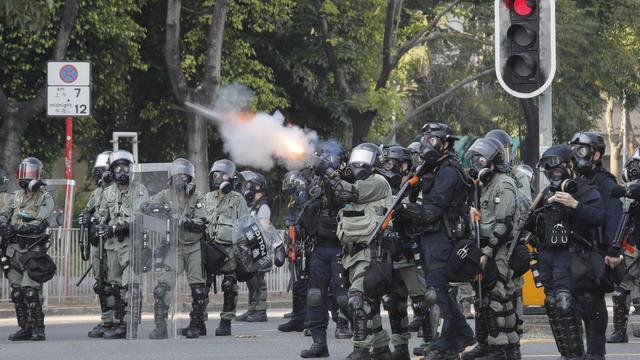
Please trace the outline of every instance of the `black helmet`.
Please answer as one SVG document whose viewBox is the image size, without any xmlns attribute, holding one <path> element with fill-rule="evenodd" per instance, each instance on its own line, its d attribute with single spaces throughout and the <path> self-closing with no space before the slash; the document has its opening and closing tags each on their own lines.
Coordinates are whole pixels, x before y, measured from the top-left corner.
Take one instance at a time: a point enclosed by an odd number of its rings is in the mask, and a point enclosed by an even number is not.
<svg viewBox="0 0 640 360">
<path fill-rule="evenodd" d="M 493 164 L 496 168 L 504 162 L 503 157 L 503 148 L 501 143 L 492 139 L 486 139 L 482 138 L 476 140 L 468 149 L 464 156 L 466 160 L 470 161 L 472 168 L 470 175 L 475 178 L 477 178 L 486 184 L 493 178 L 493 173 L 492 166 Z"/>
<path fill-rule="evenodd" d="M 191 194 L 195 191 L 195 183 L 192 182 L 195 177 L 195 167 L 189 160 L 182 158 L 177 158 L 172 162 L 169 174 L 169 183 L 175 191 Z"/>
<path fill-rule="evenodd" d="M 575 134 L 569 144 L 574 156 L 574 160 L 576 163 L 576 170 L 582 173 L 589 173 L 592 169 L 592 164 L 594 164 L 593 156 L 595 152 L 600 152 L 601 158 L 605 154 L 606 146 L 603 137 L 594 132 L 580 132 Z M 601 159 L 599 160 L 594 163 L 599 167 L 601 164 Z"/>
<path fill-rule="evenodd" d="M 422 128 L 423 135 L 421 141 L 422 145 L 429 145 L 442 154 L 444 143 L 449 142 L 453 142 L 459 139 L 453 135 L 453 130 L 448 125 L 440 123 L 426 123 Z M 452 148 L 450 145 L 450 149 Z M 439 141 L 435 140 L 438 139 Z"/>
<path fill-rule="evenodd" d="M 413 142 L 407 147 L 410 152 L 411 152 L 412 158 L 412 163 L 414 167 L 420 165 L 423 161 L 421 156 L 422 154 L 422 144 L 419 142 Z"/>
<path fill-rule="evenodd" d="M 35 192 L 39 189 L 43 175 L 43 166 L 42 162 L 38 159 L 34 157 L 28 157 L 23 160 L 19 165 L 18 172 L 18 182 L 20 187 L 24 189 L 28 189 Z"/>
<path fill-rule="evenodd" d="M 329 168 L 334 170 L 339 169 L 342 161 L 343 153 L 342 146 L 336 139 L 331 139 L 324 142 L 322 142 L 320 147 L 316 153 L 319 157 L 328 161 L 329 163 Z"/>
<path fill-rule="evenodd" d="M 511 138 L 509 134 L 505 131 L 501 129 L 493 129 L 486 134 L 484 138 L 487 139 L 495 139 L 501 143 L 503 148 L 503 157 L 506 162 L 511 162 Z"/>
<path fill-rule="evenodd" d="M 253 202 L 255 194 L 260 192 L 266 195 L 267 189 L 267 182 L 266 178 L 262 174 L 252 171 L 243 171 L 239 173 L 241 181 L 241 190 L 243 195 L 248 203 Z"/>
<path fill-rule="evenodd" d="M 222 159 L 214 162 L 209 172 L 209 186 L 211 191 L 221 189 L 225 194 L 232 190 L 233 186 L 233 180 L 236 174 L 236 168 L 235 164 L 231 161 L 227 159 Z"/>
<path fill-rule="evenodd" d="M 396 189 L 401 185 L 402 177 L 408 175 L 412 166 L 412 154 L 408 149 L 398 145 L 391 145 L 393 146 L 383 147 L 382 152 L 382 162 L 381 166 L 377 168 L 377 171 L 387 179 L 392 188 Z"/>
<path fill-rule="evenodd" d="M 309 182 L 308 178 L 302 170 L 293 170 L 286 173 L 283 179 L 282 186 L 282 190 L 289 193 L 299 193 L 304 190 L 307 186 Z"/>
<path fill-rule="evenodd" d="M 130 175 L 130 166 L 134 163 L 134 159 L 132 154 L 125 150 L 119 150 L 114 152 L 110 155 L 109 164 L 109 168 L 112 174 L 114 179 L 117 184 L 128 184 Z"/>
<path fill-rule="evenodd" d="M 564 144 L 559 145 L 553 145 L 544 152 L 539 161 L 538 168 L 544 170 L 545 175 L 554 187 L 559 188 L 564 180 L 570 179 L 573 177 L 570 171 L 572 168 L 570 165 L 573 155 L 571 150 L 568 145 Z"/>
<path fill-rule="evenodd" d="M 627 162 L 623 171 L 622 175 L 624 182 L 628 182 L 640 179 L 640 148 L 636 148 L 632 155 Z"/>
<path fill-rule="evenodd" d="M 382 153 L 380 147 L 372 143 L 362 143 L 352 149 L 347 165 L 347 168 L 345 172 L 350 181 L 363 180 L 369 177 L 373 173 L 373 169 L 380 166 L 380 158 Z"/>
<path fill-rule="evenodd" d="M 104 151 L 97 155 L 93 168 L 92 176 L 97 186 L 100 186 L 104 183 L 109 183 L 113 180 L 109 171 L 109 161 L 112 151 Z"/>
</svg>

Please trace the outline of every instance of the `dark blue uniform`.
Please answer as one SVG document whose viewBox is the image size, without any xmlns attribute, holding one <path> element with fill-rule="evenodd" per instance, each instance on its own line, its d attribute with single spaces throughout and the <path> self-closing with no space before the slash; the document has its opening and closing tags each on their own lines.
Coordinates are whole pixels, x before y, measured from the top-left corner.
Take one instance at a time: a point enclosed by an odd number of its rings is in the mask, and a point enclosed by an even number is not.
<svg viewBox="0 0 640 360">
<path fill-rule="evenodd" d="M 449 292 L 449 283 L 447 273 L 447 263 L 453 247 L 453 239 L 450 239 L 444 224 L 445 217 L 450 218 L 468 214 L 466 203 L 469 186 L 454 165 L 455 159 L 445 159 L 436 171 L 433 186 L 428 190 L 430 180 L 424 180 L 422 207 L 425 213 L 425 218 L 426 225 L 421 237 L 421 244 L 427 290 L 427 303 L 433 301 L 434 291 L 437 298 L 437 304 L 444 320 L 441 336 L 432 343 L 431 350 L 442 351 L 451 351 L 455 349 L 464 349 L 466 342 L 473 339 L 473 331 L 467 323 L 456 302 Z"/>
<path fill-rule="evenodd" d="M 582 327 L 578 319 L 579 314 L 576 302 L 578 285 L 571 270 L 572 259 L 586 251 L 584 241 L 590 242 L 594 240 L 594 234 L 597 228 L 604 225 L 605 219 L 605 211 L 600 194 L 596 188 L 592 187 L 581 181 L 579 189 L 573 196 L 578 202 L 577 209 L 570 209 L 556 203 L 549 204 L 547 200 L 554 194 L 547 189 L 543 201 L 544 206 L 537 216 L 532 217 L 532 222 L 528 223 L 529 230 L 537 234 L 538 241 L 540 278 L 544 287 L 545 297 L 545 307 L 560 354 L 568 357 L 583 356 L 584 352 L 582 340 Z"/>
<path fill-rule="evenodd" d="M 587 354 L 602 355 L 606 353 L 605 349 L 606 339 L 605 335 L 608 321 L 608 314 L 605 299 L 605 294 L 599 289 L 592 289 L 594 290 L 578 296 L 578 302 L 580 314 L 584 322 L 587 341 Z M 606 239 L 608 242 L 600 245 L 600 250 L 605 251 L 611 256 L 618 256 L 620 251 L 614 243 L 616 231 L 622 215 L 622 203 L 619 199 L 610 197 L 611 190 L 617 186 L 614 176 L 609 173 L 600 167 L 597 167 L 593 173 L 585 176 L 584 178 L 597 188 L 603 201 L 604 208 L 606 216 Z"/>
<path fill-rule="evenodd" d="M 335 310 L 336 305 L 346 314 L 348 297 L 346 288 L 342 287 L 339 279 L 339 275 L 342 269 L 338 267 L 337 258 L 342 251 L 340 242 L 336 234 L 337 226 L 336 215 L 343 205 L 334 198 L 332 193 L 325 188 L 318 197 L 309 200 L 305 205 L 301 218 L 301 225 L 313 243 L 313 248 L 309 257 L 309 275 L 307 297 L 307 313 L 309 324 L 309 329 L 314 342 L 326 343 L 326 332 L 329 318 L 328 314 L 329 310 Z M 347 321 L 340 320 L 335 316 L 334 321 Z"/>
<path fill-rule="evenodd" d="M 293 304 L 291 320 L 296 322 L 301 321 L 307 321 L 307 311 L 306 307 L 307 301 L 307 293 L 308 279 L 306 274 L 298 274 L 298 276 L 292 284 L 291 290 L 292 292 L 292 300 Z M 289 206 L 285 220 L 285 224 L 288 229 L 291 224 L 295 226 L 298 219 L 298 216 L 309 198 L 309 194 L 305 191 L 301 191 L 298 195 L 294 202 Z M 295 263 L 289 262 L 290 268 L 294 267 Z M 308 270 L 302 269 L 303 272 Z"/>
</svg>

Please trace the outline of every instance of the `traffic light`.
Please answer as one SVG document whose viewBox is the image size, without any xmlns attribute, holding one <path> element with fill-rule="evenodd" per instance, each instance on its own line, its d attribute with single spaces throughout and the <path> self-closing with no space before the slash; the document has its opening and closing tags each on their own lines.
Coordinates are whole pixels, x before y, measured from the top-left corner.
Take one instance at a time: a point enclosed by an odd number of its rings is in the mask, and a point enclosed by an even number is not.
<svg viewBox="0 0 640 360">
<path fill-rule="evenodd" d="M 555 0 L 495 0 L 495 68 L 497 77 L 502 87 L 513 96 L 520 98 L 530 98 L 538 95 L 548 88 L 554 77 L 556 65 L 555 60 Z"/>
</svg>

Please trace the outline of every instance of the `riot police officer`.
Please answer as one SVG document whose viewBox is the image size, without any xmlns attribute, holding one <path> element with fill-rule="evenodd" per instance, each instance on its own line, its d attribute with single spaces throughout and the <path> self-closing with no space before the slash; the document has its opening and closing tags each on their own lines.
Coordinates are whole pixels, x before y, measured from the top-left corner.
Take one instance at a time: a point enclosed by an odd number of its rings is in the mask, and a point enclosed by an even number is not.
<svg viewBox="0 0 640 360">
<path fill-rule="evenodd" d="M 309 350 L 301 350 L 301 357 L 310 358 L 327 357 L 329 354 L 327 344 L 328 311 L 334 300 L 337 304 L 339 311 L 346 313 L 348 300 L 346 288 L 342 286 L 338 275 L 343 271 L 339 267 L 337 259 L 341 252 L 340 241 L 336 235 L 337 227 L 336 217 L 343 204 L 332 192 L 325 178 L 317 175 L 313 180 L 309 189 L 309 199 L 300 215 L 301 225 L 306 233 L 305 248 L 309 248 L 309 281 L 307 297 L 307 314 L 309 322 L 309 329 L 313 342 Z M 322 165 L 316 166 L 316 172 L 337 171 L 340 167 L 340 153 L 324 151 L 319 155 Z M 336 337 L 343 338 L 351 338 L 347 320 L 336 316 Z M 334 299 L 330 299 L 329 293 L 332 293 Z"/>
<path fill-rule="evenodd" d="M 400 216 L 396 216 L 390 238 L 384 240 L 392 254 L 394 269 L 398 272 L 400 281 L 386 297 L 383 305 L 388 312 L 391 330 L 391 343 L 394 347 L 392 354 L 392 360 L 410 359 L 408 344 L 410 337 L 408 326 L 407 303 L 410 297 L 415 316 L 422 327 L 423 342 L 422 347 L 426 348 L 433 338 L 427 318 L 430 314 L 425 299 L 426 287 L 422 265 L 419 255 L 419 233 L 410 220 L 405 220 Z M 406 148 L 399 146 L 383 147 L 382 165 L 377 171 L 386 178 L 395 194 L 399 191 L 402 182 L 407 180 L 411 172 L 413 159 L 410 151 Z M 393 241 L 398 237 L 399 241 Z"/>
<path fill-rule="evenodd" d="M 306 256 L 302 252 L 308 250 L 303 248 L 299 243 L 305 236 L 300 234 L 303 230 L 300 225 L 299 217 L 305 206 L 309 198 L 307 188 L 309 184 L 308 169 L 299 170 L 295 170 L 288 172 L 284 177 L 282 185 L 282 190 L 290 196 L 287 213 L 285 220 L 285 225 L 290 243 L 287 244 L 289 256 L 289 264 L 292 274 L 296 274 L 296 278 L 292 275 L 291 281 L 292 303 L 292 311 L 289 318 L 289 321 L 278 326 L 278 330 L 283 332 L 304 331 L 307 318 L 307 299 L 308 269 L 302 269 L 302 263 L 297 259 Z M 295 236 L 295 239 L 291 239 L 290 236 Z M 294 247 L 293 241 L 297 242 Z"/>
<path fill-rule="evenodd" d="M 208 293 L 203 263 L 202 245 L 206 224 L 207 214 L 204 205 L 204 194 L 196 190 L 193 180 L 195 176 L 195 168 L 191 162 L 183 158 L 178 158 L 172 162 L 169 173 L 168 188 L 151 197 L 149 202 L 175 210 L 179 215 L 178 224 L 181 228 L 178 244 L 167 244 L 170 248 L 163 250 L 165 259 L 177 258 L 177 269 L 165 264 L 166 270 L 159 273 L 158 282 L 153 291 L 154 299 L 154 316 L 155 328 L 149 335 L 149 339 L 164 339 L 168 338 L 166 322 L 174 285 L 178 276 L 184 271 L 191 290 L 192 306 L 189 327 L 178 331 L 187 338 L 195 338 L 206 335 L 206 308 Z"/>
<path fill-rule="evenodd" d="M 81 212 L 79 218 L 79 224 L 88 227 L 89 241 L 91 244 L 91 255 L 93 275 L 95 279 L 93 290 L 98 296 L 101 309 L 101 322 L 88 332 L 88 337 L 93 338 L 99 338 L 103 336 L 105 331 L 113 326 L 113 312 L 115 304 L 115 298 L 112 294 L 112 289 L 107 283 L 98 279 L 101 261 L 102 249 L 97 234 L 95 221 L 91 221 L 96 216 L 105 193 L 105 189 L 111 185 L 113 179 L 109 171 L 109 156 L 113 153 L 110 151 L 105 151 L 97 155 L 93 168 L 92 175 L 96 188 L 91 194 L 84 209 Z"/>
<path fill-rule="evenodd" d="M 129 185 L 131 169 L 134 162 L 133 155 L 125 150 L 120 150 L 110 154 L 109 169 L 113 177 L 115 184 L 105 189 L 98 213 L 98 236 L 103 239 L 107 258 L 107 282 L 115 299 L 114 314 L 114 326 L 104 332 L 103 339 L 116 339 L 125 338 L 127 334 L 127 324 L 124 317 L 127 313 L 129 294 L 133 300 L 139 299 L 140 293 L 139 284 L 132 282 L 130 269 L 126 269 L 130 263 L 130 248 L 133 240 L 129 233 L 130 224 L 134 221 L 136 211 L 148 198 L 148 191 L 142 184 L 133 190 Z M 136 300 L 130 305 L 135 306 Z"/>
<path fill-rule="evenodd" d="M 623 171 L 622 177 L 626 184 L 627 189 L 625 194 L 629 197 L 625 202 L 625 207 L 628 214 L 628 222 L 623 230 L 626 237 L 626 244 L 623 244 L 624 250 L 624 257 L 629 268 L 621 282 L 616 287 L 612 295 L 613 305 L 613 330 L 607 338 L 607 343 L 625 343 L 629 342 L 629 338 L 627 334 L 627 323 L 629 319 L 629 311 L 631 303 L 631 295 L 638 285 L 638 279 L 640 279 L 640 263 L 636 260 L 638 257 L 638 233 L 640 221 L 640 206 L 637 200 L 640 200 L 640 188 L 638 181 L 640 178 L 640 149 L 636 149 L 627 162 Z M 636 304 L 636 311 L 640 308 Z"/>
<path fill-rule="evenodd" d="M 376 246 L 368 244 L 368 240 L 376 231 L 384 216 L 385 209 L 391 205 L 392 199 L 391 189 L 385 178 L 375 172 L 375 167 L 379 164 L 381 152 L 379 147 L 370 143 L 364 143 L 355 147 L 351 152 L 345 172 L 348 181 L 341 179 L 337 171 L 329 171 L 329 184 L 337 199 L 346 204 L 338 213 L 337 235 L 343 246 L 342 264 L 348 275 L 349 285 L 347 306 L 353 322 L 353 351 L 347 358 L 348 360 L 365 359 L 390 359 L 389 337 L 381 325 L 381 319 L 379 314 L 380 298 L 373 298 L 367 294 L 364 285 L 364 280 L 373 258 L 378 256 Z"/>
<path fill-rule="evenodd" d="M 471 208 L 473 218 L 479 210 L 480 220 L 479 228 L 482 254 L 480 261 L 481 267 L 485 268 L 489 261 L 495 262 L 498 272 L 497 280 L 491 288 L 483 287 L 489 291 L 482 292 L 482 298 L 478 299 L 476 313 L 476 338 L 479 344 L 471 351 L 463 354 L 463 359 L 467 360 L 480 358 L 485 359 L 504 359 L 515 360 L 519 359 L 519 337 L 516 331 L 516 319 L 513 301 L 515 288 L 507 254 L 515 219 L 513 217 L 517 210 L 517 191 L 515 182 L 507 173 L 509 169 L 505 165 L 501 144 L 487 139 L 478 139 L 467 151 L 465 158 L 470 161 L 475 178 L 481 182 L 480 209 Z"/>
<path fill-rule="evenodd" d="M 268 202 L 267 193 L 267 183 L 266 178 L 262 174 L 251 171 L 243 171 L 240 174 L 242 180 L 241 189 L 243 195 L 249 207 L 249 213 L 255 216 L 260 222 L 265 227 L 270 224 L 271 212 Z M 257 273 L 250 277 L 247 281 L 247 286 L 249 294 L 249 306 L 247 312 L 236 317 L 236 321 L 259 322 L 265 322 L 268 320 L 266 311 L 268 291 L 264 275 L 272 269 L 272 263 L 266 266 L 257 270 Z"/>
<path fill-rule="evenodd" d="M 602 161 L 606 148 L 604 140 L 599 134 L 591 132 L 581 132 L 574 135 L 570 143 L 575 163 L 576 174 L 598 189 L 604 204 L 606 224 L 604 236 L 599 236 L 594 245 L 593 251 L 597 253 L 605 252 L 604 262 L 613 269 L 621 262 L 619 245 L 614 243 L 616 232 L 622 213 L 622 204 L 620 200 L 610 196 L 611 190 L 617 186 L 616 178 L 602 167 Z M 587 342 L 587 356 L 592 359 L 604 359 L 605 347 L 606 340 L 605 336 L 608 318 L 605 300 L 605 295 L 603 289 L 593 287 L 578 297 L 586 332 Z"/>
<path fill-rule="evenodd" d="M 6 205 L 0 214 L 0 232 L 10 267 L 5 273 L 11 286 L 11 300 L 15 305 L 17 322 L 20 329 L 9 337 L 10 341 L 32 340 L 36 341 L 45 340 L 44 313 L 42 309 L 42 283 L 49 279 L 41 279 L 26 266 L 25 257 L 35 257 L 35 255 L 46 254 L 48 238 L 46 232 L 49 225 L 47 220 L 51 215 L 54 209 L 54 202 L 50 193 L 46 191 L 45 185 L 42 181 L 43 173 L 43 165 L 37 158 L 28 157 L 19 164 L 18 173 L 18 183 L 21 189 L 15 192 L 12 203 Z"/>
<path fill-rule="evenodd" d="M 444 319 L 441 336 L 433 341 L 425 359 L 455 359 L 464 348 L 475 343 L 473 332 L 449 290 L 447 264 L 455 239 L 468 236 L 468 195 L 471 185 L 455 155 L 454 143 L 457 138 L 449 126 L 439 123 L 428 123 L 423 126 L 423 136 L 421 141 L 423 146 L 422 156 L 426 173 L 422 179 L 422 204 L 405 204 L 400 210 L 403 215 L 412 218 L 414 223 L 421 227 L 421 244 L 427 290 L 426 301 L 431 313 L 429 325 L 433 334 L 438 326 L 439 313 Z"/>
<path fill-rule="evenodd" d="M 623 233 L 626 237 L 626 244 L 622 244 L 623 246 L 624 257 L 629 267 L 623 279 L 616 287 L 612 296 L 613 304 L 613 330 L 606 340 L 609 343 L 628 343 L 627 327 L 632 293 L 638 285 L 638 279 L 640 279 L 640 263 L 636 262 L 638 249 L 637 245 L 638 231 L 638 224 L 640 224 L 640 207 L 638 201 L 639 196 L 633 196 L 633 194 L 640 195 L 640 188 L 638 180 L 640 180 L 640 149 L 636 149 L 625 165 L 623 172 L 623 177 L 629 198 L 624 201 L 624 205 L 625 211 L 628 215 L 627 223 L 623 225 Z"/>
<path fill-rule="evenodd" d="M 208 216 L 207 234 L 208 241 L 212 241 L 225 252 L 227 259 L 219 269 L 217 275 L 223 275 L 221 286 L 223 293 L 223 304 L 220 323 L 215 332 L 215 336 L 231 336 L 231 321 L 235 317 L 237 302 L 238 290 L 236 270 L 237 262 L 232 245 L 233 226 L 237 223 L 239 218 L 248 214 L 248 210 L 246 202 L 242 195 L 234 190 L 234 181 L 236 174 L 236 168 L 234 163 L 226 159 L 215 161 L 209 172 L 209 182 L 210 192 L 205 195 L 205 205 Z"/>
<path fill-rule="evenodd" d="M 578 285 L 592 274 L 581 276 L 571 268 L 572 259 L 579 259 L 585 252 L 585 248 L 597 238 L 598 227 L 603 225 L 605 220 L 605 212 L 600 194 L 596 188 L 589 185 L 585 179 L 576 179 L 572 152 L 568 145 L 554 145 L 545 151 L 538 164 L 551 184 L 544 190 L 541 204 L 526 225 L 527 229 L 536 235 L 539 258 L 540 277 L 545 293 L 545 307 L 556 343 L 560 354 L 568 359 L 581 359 L 584 355 L 582 326 L 577 311 L 577 303 Z"/>
</svg>

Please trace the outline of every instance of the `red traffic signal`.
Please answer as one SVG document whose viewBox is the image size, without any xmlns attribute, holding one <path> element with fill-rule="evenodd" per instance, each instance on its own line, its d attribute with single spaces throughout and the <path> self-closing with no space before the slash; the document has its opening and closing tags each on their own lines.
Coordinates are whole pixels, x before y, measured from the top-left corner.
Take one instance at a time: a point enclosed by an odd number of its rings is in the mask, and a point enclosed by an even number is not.
<svg viewBox="0 0 640 360">
<path fill-rule="evenodd" d="M 513 9 L 515 13 L 521 16 L 525 17 L 531 15 L 534 11 L 536 7 L 536 0 L 514 0 L 513 5 Z M 511 0 L 505 0 L 505 3 L 508 9 L 512 7 Z"/>
</svg>

